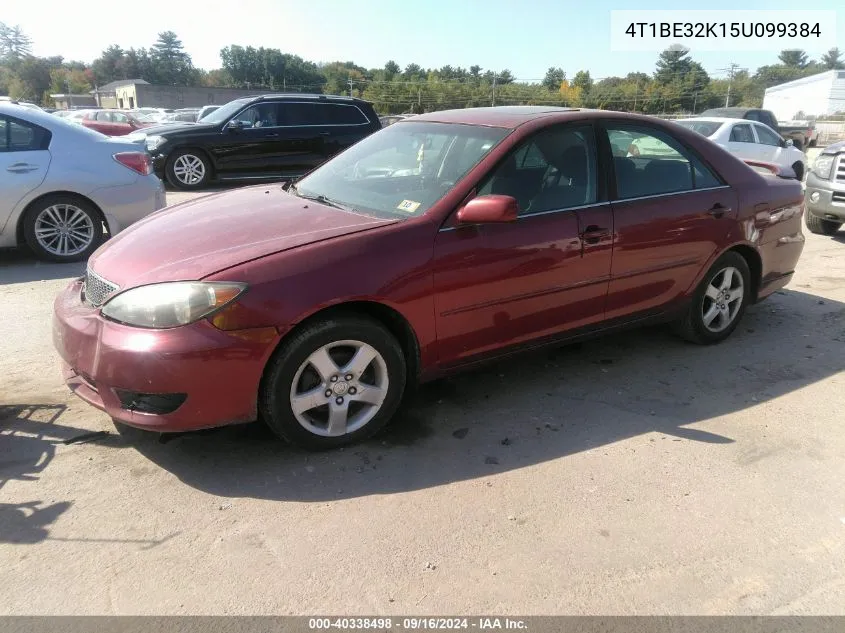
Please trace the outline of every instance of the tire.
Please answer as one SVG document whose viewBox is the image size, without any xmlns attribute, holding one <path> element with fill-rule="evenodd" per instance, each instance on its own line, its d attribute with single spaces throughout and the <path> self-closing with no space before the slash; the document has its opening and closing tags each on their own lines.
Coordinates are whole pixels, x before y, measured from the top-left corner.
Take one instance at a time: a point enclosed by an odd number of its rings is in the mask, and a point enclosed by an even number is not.
<svg viewBox="0 0 845 633">
<path fill-rule="evenodd" d="M 687 340 L 699 344 L 715 344 L 727 339 L 740 322 L 751 299 L 751 278 L 749 266 L 744 257 L 733 251 L 728 251 L 716 260 L 695 291 L 687 312 L 675 325 L 676 333 Z M 725 288 L 725 270 L 731 270 L 731 279 L 730 288 Z M 728 290 L 731 295 L 711 297 L 710 293 L 716 294 L 721 290 Z M 720 302 L 727 308 L 721 311 L 718 307 Z M 736 298 L 740 302 L 735 306 Z M 711 311 L 715 309 L 715 317 Z M 709 315 L 710 321 L 705 320 Z"/>
<path fill-rule="evenodd" d="M 406 361 L 402 349 L 391 333 L 378 322 L 365 317 L 350 314 L 332 316 L 308 326 L 296 333 L 278 349 L 269 363 L 259 394 L 259 415 L 274 433 L 286 441 L 309 450 L 327 450 L 359 442 L 375 434 L 387 424 L 401 403 L 407 379 Z M 372 360 L 356 367 L 353 362 L 356 353 L 375 355 Z M 295 413 L 292 403 L 298 394 L 306 396 L 299 398 L 300 405 Z"/>
<path fill-rule="evenodd" d="M 804 178 L 804 165 L 799 161 L 792 165 L 792 168 L 797 178 L 801 182 Z"/>
<path fill-rule="evenodd" d="M 834 221 L 822 219 L 805 210 L 805 223 L 809 231 L 814 234 L 830 236 L 834 235 L 839 230 L 843 223 Z"/>
<path fill-rule="evenodd" d="M 188 149 L 176 150 L 168 159 L 165 168 L 167 182 L 177 189 L 191 191 L 206 187 L 211 179 L 211 165 L 204 153 L 198 150 Z"/>
<path fill-rule="evenodd" d="M 27 245 L 39 259 L 61 263 L 66 263 L 86 260 L 103 241 L 104 235 L 102 215 L 92 203 L 82 198 L 70 195 L 55 194 L 42 198 L 28 209 L 23 219 L 23 233 Z"/>
</svg>

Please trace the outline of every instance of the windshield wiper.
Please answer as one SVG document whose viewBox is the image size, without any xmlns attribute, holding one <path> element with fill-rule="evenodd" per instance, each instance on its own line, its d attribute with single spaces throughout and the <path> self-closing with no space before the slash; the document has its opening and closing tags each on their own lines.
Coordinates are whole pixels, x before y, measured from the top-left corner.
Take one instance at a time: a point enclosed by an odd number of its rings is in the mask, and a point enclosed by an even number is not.
<svg viewBox="0 0 845 633">
<path fill-rule="evenodd" d="M 334 200 L 323 195 L 308 195 L 301 193 L 297 190 L 296 185 L 291 185 L 287 191 L 301 198 L 314 201 L 325 205 L 347 211 L 355 211 L 355 209 L 338 201 Z"/>
</svg>

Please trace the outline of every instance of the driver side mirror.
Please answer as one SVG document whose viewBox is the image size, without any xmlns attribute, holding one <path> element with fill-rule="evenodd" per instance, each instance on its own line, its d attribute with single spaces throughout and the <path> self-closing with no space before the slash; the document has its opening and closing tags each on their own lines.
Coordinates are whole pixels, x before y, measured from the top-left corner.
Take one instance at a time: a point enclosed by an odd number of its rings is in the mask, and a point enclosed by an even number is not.
<svg viewBox="0 0 845 633">
<path fill-rule="evenodd" d="M 784 142 L 784 147 L 793 147 L 795 144 L 793 139 L 786 139 Z"/>
<path fill-rule="evenodd" d="M 506 223 L 516 221 L 518 214 L 518 203 L 516 199 L 510 196 L 500 195 L 487 195 L 472 199 L 457 212 L 457 221 L 459 225 L 464 225 L 494 223 Z"/>
<path fill-rule="evenodd" d="M 226 125 L 226 129 L 231 130 L 239 130 L 243 128 L 242 122 L 236 119 L 231 119 Z"/>
</svg>

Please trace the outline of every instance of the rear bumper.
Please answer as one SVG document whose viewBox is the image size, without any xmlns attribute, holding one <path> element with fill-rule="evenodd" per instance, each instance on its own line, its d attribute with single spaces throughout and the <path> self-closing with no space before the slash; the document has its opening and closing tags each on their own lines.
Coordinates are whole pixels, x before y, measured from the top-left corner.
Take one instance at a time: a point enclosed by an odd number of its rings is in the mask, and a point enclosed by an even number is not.
<svg viewBox="0 0 845 633">
<path fill-rule="evenodd" d="M 786 286 L 792 279 L 798 261 L 805 245 L 805 237 L 801 231 L 795 234 L 781 237 L 759 247 L 761 257 L 763 264 L 761 283 L 757 293 L 757 301 L 761 301 L 776 291 Z"/>
<path fill-rule="evenodd" d="M 259 337 L 253 335 L 257 331 L 223 332 L 204 320 L 190 325 L 166 330 L 151 330 L 124 326 L 102 318 L 98 310 L 83 304 L 80 298 L 81 283 L 77 279 L 54 300 L 53 343 L 62 360 L 63 374 L 67 386 L 79 397 L 121 422 L 136 427 L 164 432 L 193 430 L 249 421 L 256 419 L 258 389 L 264 367 L 279 339 L 275 329 L 262 330 Z M 122 391 L 144 394 L 159 394 L 185 396 L 174 410 L 164 413 L 139 412 L 120 398 Z"/>
<path fill-rule="evenodd" d="M 159 178 L 152 174 L 147 176 L 139 176 L 133 184 L 97 189 L 90 194 L 91 198 L 104 213 L 110 235 L 114 235 L 147 216 L 166 206 L 166 196 L 163 183 Z"/>
</svg>

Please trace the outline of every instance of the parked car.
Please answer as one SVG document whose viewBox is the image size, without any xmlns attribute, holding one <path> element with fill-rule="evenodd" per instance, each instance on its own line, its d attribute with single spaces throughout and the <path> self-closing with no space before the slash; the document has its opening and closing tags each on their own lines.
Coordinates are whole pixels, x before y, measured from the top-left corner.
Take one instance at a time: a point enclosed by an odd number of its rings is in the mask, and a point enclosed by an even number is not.
<svg viewBox="0 0 845 633">
<path fill-rule="evenodd" d="M 759 122 L 767 126 L 785 138 L 793 139 L 794 146 L 803 151 L 806 147 L 804 134 L 805 128 L 781 127 L 773 111 L 757 108 L 729 107 L 727 108 L 716 108 L 707 110 L 698 115 L 701 117 L 712 117 L 742 119 Z"/>
<path fill-rule="evenodd" d="M 201 108 L 198 115 L 197 120 L 201 120 L 207 115 L 217 110 L 222 106 L 219 105 L 206 105 Z"/>
<path fill-rule="evenodd" d="M 828 146 L 818 155 L 809 172 L 806 183 L 805 199 L 806 203 L 806 226 L 813 234 L 834 235 L 845 222 L 845 140 Z"/>
<path fill-rule="evenodd" d="M 407 115 L 402 114 L 398 115 L 386 115 L 380 117 L 380 122 L 382 127 L 386 127 L 392 124 L 403 120 L 414 115 Z"/>
<path fill-rule="evenodd" d="M 778 121 L 778 132 L 785 138 L 792 139 L 798 147 L 803 149 L 816 146 L 817 142 L 818 132 L 814 121 L 807 121 L 796 120 L 792 121 Z"/>
<path fill-rule="evenodd" d="M 763 161 L 791 168 L 797 179 L 802 180 L 806 172 L 806 155 L 794 146 L 794 142 L 783 138 L 768 126 L 754 121 L 729 118 L 703 117 L 676 120 L 675 123 L 705 136 L 742 159 Z"/>
<path fill-rule="evenodd" d="M 789 283 L 803 247 L 801 184 L 795 180 L 762 176 L 725 150 L 681 126 L 634 114 L 533 106 L 438 111 L 392 125 L 368 137 L 292 184 L 256 186 L 209 195 L 159 212 L 106 244 L 91 257 L 85 278 L 73 281 L 55 301 L 54 342 L 63 360 L 68 385 L 79 396 L 121 422 L 159 432 L 189 430 L 263 418 L 279 436 L 314 450 L 341 446 L 370 436 L 389 422 L 410 386 L 522 350 L 648 322 L 669 321 L 683 337 L 702 345 L 724 341 L 739 324 L 746 308 Z M 606 149 L 620 135 L 653 139 L 642 147 L 664 145 L 674 151 L 615 158 Z"/>
<path fill-rule="evenodd" d="M 193 125 L 166 125 L 148 128 L 132 137 L 139 140 L 143 138 L 152 157 L 155 172 L 173 186 L 182 189 L 199 189 L 214 181 L 250 179 L 289 179 L 306 173 L 332 156 L 380 128 L 377 116 L 370 103 L 359 99 L 321 95 L 292 95 L 288 94 L 251 97 L 231 101 Z"/>
<path fill-rule="evenodd" d="M 88 111 L 79 119 L 79 123 L 87 128 L 95 130 L 109 136 L 122 136 L 151 125 L 141 121 L 130 114 L 121 110 L 101 109 L 103 110 Z"/>
<path fill-rule="evenodd" d="M 180 109 L 168 114 L 164 121 L 165 122 L 180 123 L 193 123 L 197 122 L 198 116 L 200 110 L 195 108 L 190 109 Z"/>
<path fill-rule="evenodd" d="M 41 107 L 33 103 L 22 101 L 14 100 L 7 96 L 2 96 L 0 99 L 0 103 L 13 104 L 32 110 L 43 111 Z"/>
<path fill-rule="evenodd" d="M 0 247 L 28 246 L 39 258 L 59 262 L 77 261 L 87 258 L 104 238 L 104 229 L 112 236 L 136 221 L 165 206 L 163 184 L 152 174 L 148 155 L 130 143 L 115 140 L 55 116 L 14 105 L 0 103 L 0 171 L 3 175 L 2 195 L 0 199 Z"/>
</svg>

